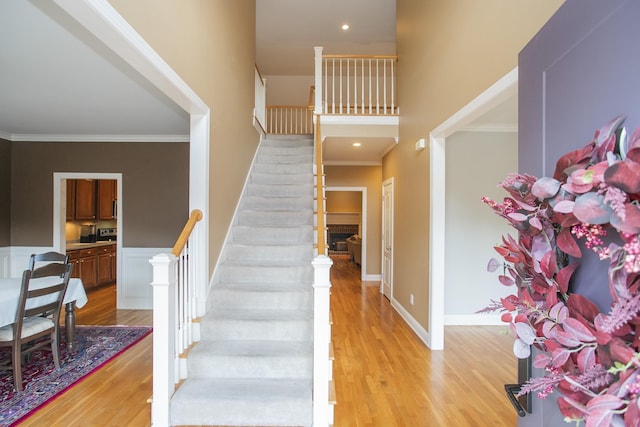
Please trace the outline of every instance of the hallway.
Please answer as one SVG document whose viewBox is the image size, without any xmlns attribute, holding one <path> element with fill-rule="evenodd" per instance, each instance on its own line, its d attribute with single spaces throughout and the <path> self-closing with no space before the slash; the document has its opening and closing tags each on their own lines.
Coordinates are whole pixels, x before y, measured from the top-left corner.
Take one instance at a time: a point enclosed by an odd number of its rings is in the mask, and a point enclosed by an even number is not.
<svg viewBox="0 0 640 427">
<path fill-rule="evenodd" d="M 331 271 L 332 336 L 335 356 L 333 373 L 336 391 L 335 426 L 341 427 L 364 426 L 379 427 L 474 426 L 515 426 L 517 416 L 504 393 L 503 384 L 516 382 L 516 360 L 512 352 L 513 341 L 506 326 L 449 326 L 445 328 L 445 351 L 431 352 L 380 293 L 378 282 L 360 282 L 360 272 L 345 255 L 332 256 L 334 263 Z"/>
</svg>

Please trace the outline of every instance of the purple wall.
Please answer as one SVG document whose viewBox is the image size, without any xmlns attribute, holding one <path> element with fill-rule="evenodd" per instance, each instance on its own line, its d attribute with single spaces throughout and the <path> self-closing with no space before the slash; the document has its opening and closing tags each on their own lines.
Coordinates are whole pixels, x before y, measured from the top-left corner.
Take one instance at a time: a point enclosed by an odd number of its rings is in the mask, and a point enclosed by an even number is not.
<svg viewBox="0 0 640 427">
<path fill-rule="evenodd" d="M 640 126 L 640 56 L 638 52 L 638 22 L 640 18 L 640 3 L 636 0 L 568 0 L 523 50 L 519 57 L 519 171 L 539 176 L 552 176 L 557 160 L 562 154 L 584 146 L 592 139 L 596 130 L 617 115 L 625 114 L 629 132 Z M 587 254 L 574 278 L 572 289 L 589 297 L 603 309 L 607 311 L 611 300 L 608 292 L 606 264 Z M 556 396 L 551 396 L 543 402 L 534 397 L 534 413 L 519 419 L 519 427 L 536 426 L 565 425 L 555 403 Z"/>
</svg>

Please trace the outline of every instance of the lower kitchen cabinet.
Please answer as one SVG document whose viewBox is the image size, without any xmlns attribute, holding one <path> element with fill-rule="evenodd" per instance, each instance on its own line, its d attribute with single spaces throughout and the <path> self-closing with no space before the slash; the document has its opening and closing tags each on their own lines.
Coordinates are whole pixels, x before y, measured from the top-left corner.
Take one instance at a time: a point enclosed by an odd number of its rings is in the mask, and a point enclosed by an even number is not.
<svg viewBox="0 0 640 427">
<path fill-rule="evenodd" d="M 97 275 L 98 286 L 112 283 L 116 281 L 116 262 L 117 256 L 116 245 L 110 245 L 98 248 Z"/>
<path fill-rule="evenodd" d="M 85 289 L 89 290 L 96 287 L 116 282 L 116 265 L 117 255 L 116 244 L 104 246 L 67 251 L 70 261 L 74 266 L 72 272 L 72 277 L 76 277 L 81 279 L 84 285 Z"/>
</svg>

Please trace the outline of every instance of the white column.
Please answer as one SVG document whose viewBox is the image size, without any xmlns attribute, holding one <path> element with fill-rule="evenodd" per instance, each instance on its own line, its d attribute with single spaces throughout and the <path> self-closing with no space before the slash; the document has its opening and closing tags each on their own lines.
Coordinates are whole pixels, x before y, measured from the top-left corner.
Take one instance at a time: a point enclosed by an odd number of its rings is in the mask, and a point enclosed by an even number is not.
<svg viewBox="0 0 640 427">
<path fill-rule="evenodd" d="M 319 255 L 313 260 L 314 272 L 314 362 L 313 411 L 313 427 L 327 427 L 329 423 L 329 344 L 331 339 L 330 334 L 330 289 L 331 285 L 330 278 L 330 269 L 333 263 L 327 255 Z"/>
<path fill-rule="evenodd" d="M 155 255 L 150 261 L 153 268 L 153 280 L 151 284 L 153 288 L 153 388 L 151 418 L 152 427 L 169 427 L 169 403 L 175 387 L 175 311 L 173 306 L 176 284 L 176 267 L 177 259 L 172 253 Z"/>
<path fill-rule="evenodd" d="M 314 114 L 322 114 L 322 95 L 323 91 L 322 78 L 322 57 L 323 47 L 314 47 L 315 55 L 315 105 Z"/>
</svg>

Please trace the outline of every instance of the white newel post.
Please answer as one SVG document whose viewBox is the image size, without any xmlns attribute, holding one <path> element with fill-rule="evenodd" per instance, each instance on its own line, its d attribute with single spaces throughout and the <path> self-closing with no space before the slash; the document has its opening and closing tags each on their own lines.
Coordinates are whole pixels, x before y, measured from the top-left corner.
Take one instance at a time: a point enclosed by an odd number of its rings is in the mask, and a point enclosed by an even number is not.
<svg viewBox="0 0 640 427">
<path fill-rule="evenodd" d="M 314 47 L 315 55 L 315 90 L 314 113 L 318 115 L 323 114 L 322 101 L 323 86 L 322 83 L 322 57 L 323 47 Z"/>
<path fill-rule="evenodd" d="M 314 268 L 314 364 L 313 374 L 314 378 L 313 393 L 313 427 L 327 427 L 329 423 L 329 356 L 330 330 L 330 269 L 333 263 L 327 255 L 317 255 L 312 263 Z"/>
<path fill-rule="evenodd" d="M 177 257 L 170 253 L 163 253 L 153 257 L 150 261 L 153 267 L 153 280 L 151 284 L 153 288 L 153 389 L 151 415 L 151 424 L 155 427 L 169 427 L 169 402 L 174 391 L 176 370 L 175 361 L 175 317 L 176 271 Z"/>
</svg>

